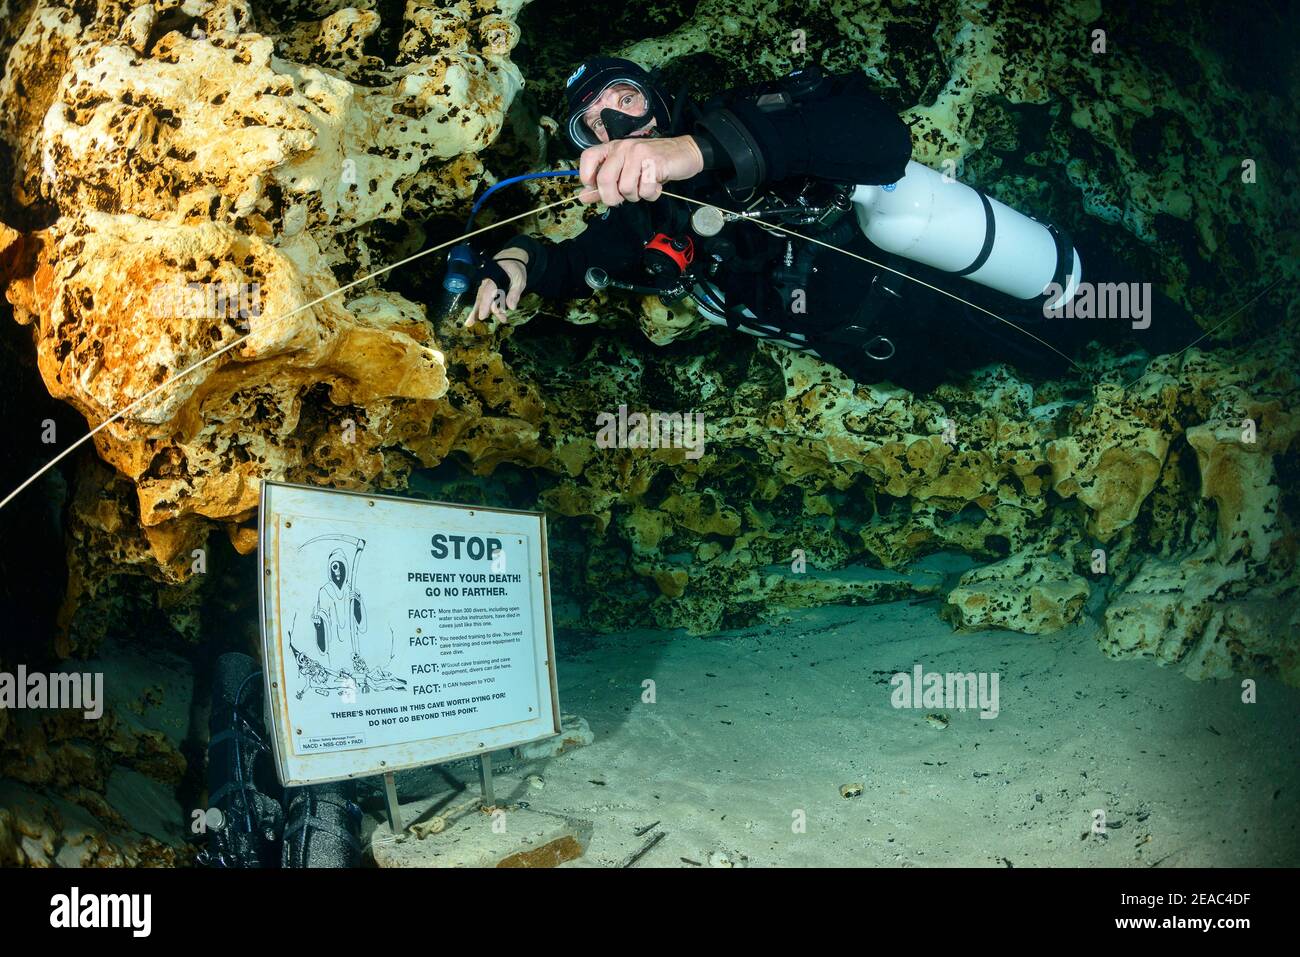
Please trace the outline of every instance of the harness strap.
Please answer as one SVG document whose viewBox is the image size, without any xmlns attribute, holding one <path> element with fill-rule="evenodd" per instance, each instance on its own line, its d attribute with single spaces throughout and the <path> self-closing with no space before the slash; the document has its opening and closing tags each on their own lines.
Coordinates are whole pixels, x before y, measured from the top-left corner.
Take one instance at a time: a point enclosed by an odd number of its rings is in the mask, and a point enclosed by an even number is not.
<svg viewBox="0 0 1300 957">
<path fill-rule="evenodd" d="M 1053 281 L 1062 291 L 1066 289 L 1069 276 L 1073 267 L 1074 251 L 1074 245 L 1069 235 L 1062 229 L 1052 224 L 1044 224 L 1055 242 L 1057 261 Z M 1030 298 L 1037 299 L 1038 295 Z"/>
<path fill-rule="evenodd" d="M 209 742 L 209 749 L 231 738 L 236 739 L 237 745 L 245 743 L 250 744 L 255 752 L 266 750 L 266 745 L 258 738 L 252 735 L 244 728 L 227 728 L 210 737 Z"/>
<path fill-rule="evenodd" d="M 966 276 L 976 271 L 984 266 L 992 251 L 996 235 L 996 221 L 991 204 L 985 192 L 977 187 L 972 187 L 980 198 L 985 214 L 985 235 L 983 245 L 973 262 L 964 269 L 952 274 L 956 276 Z"/>
</svg>

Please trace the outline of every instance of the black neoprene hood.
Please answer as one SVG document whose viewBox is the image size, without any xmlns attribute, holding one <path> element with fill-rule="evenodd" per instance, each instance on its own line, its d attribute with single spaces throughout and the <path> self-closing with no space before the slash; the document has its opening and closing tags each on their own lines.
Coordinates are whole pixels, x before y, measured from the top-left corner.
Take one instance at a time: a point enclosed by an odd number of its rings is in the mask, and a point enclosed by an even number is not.
<svg viewBox="0 0 1300 957">
<path fill-rule="evenodd" d="M 636 63 L 625 59 L 609 57 L 598 57 L 585 62 L 572 73 L 566 82 L 565 94 L 567 109 L 565 129 L 570 141 L 579 151 L 600 142 L 584 123 L 583 114 L 605 89 L 615 83 L 626 82 L 642 90 L 649 104 L 649 110 L 657 122 L 658 129 L 665 130 L 671 120 L 668 100 L 656 83 L 652 75 Z"/>
</svg>

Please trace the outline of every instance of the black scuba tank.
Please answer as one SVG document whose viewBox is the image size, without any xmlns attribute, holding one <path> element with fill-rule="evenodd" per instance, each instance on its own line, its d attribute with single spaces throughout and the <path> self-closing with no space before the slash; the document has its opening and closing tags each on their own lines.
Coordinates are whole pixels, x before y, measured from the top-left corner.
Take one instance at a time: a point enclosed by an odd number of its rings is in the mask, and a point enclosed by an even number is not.
<svg viewBox="0 0 1300 957">
<path fill-rule="evenodd" d="M 257 868 L 277 866 L 284 816 L 279 797 L 281 791 L 264 737 L 262 673 L 256 661 L 247 655 L 231 652 L 220 657 L 216 663 L 209 726 L 208 775 L 209 809 L 208 818 L 207 845 L 199 858 L 200 863 L 223 868 Z"/>
<path fill-rule="evenodd" d="M 355 781 L 344 781 L 289 789 L 287 793 L 287 816 L 283 843 L 282 866 L 286 868 L 347 868 L 359 866 L 361 855 L 359 836 L 361 811 L 355 802 Z"/>
</svg>

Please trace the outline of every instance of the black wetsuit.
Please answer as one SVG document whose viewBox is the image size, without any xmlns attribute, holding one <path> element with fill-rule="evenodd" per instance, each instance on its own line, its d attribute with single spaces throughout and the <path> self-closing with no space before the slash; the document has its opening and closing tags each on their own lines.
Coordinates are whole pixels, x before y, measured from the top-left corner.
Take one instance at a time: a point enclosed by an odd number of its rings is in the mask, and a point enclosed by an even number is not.
<svg viewBox="0 0 1300 957">
<path fill-rule="evenodd" d="M 798 309 L 788 285 L 774 289 L 773 276 L 788 250 L 787 239 L 749 222 L 732 222 L 721 233 L 734 249 L 713 280 L 723 293 L 733 327 L 743 306 L 769 326 L 797 332 L 819 355 L 861 382 L 888 379 L 917 389 L 941 382 L 951 368 L 999 360 L 1051 374 L 1065 368 L 1064 359 L 1028 336 L 936 292 L 824 247 L 795 240 L 793 251 L 807 270 Z M 911 155 L 910 129 L 859 73 L 822 78 L 785 108 L 766 109 L 756 101 L 762 93 L 781 90 L 780 81 L 729 91 L 698 108 L 690 103 L 670 128 L 669 135 L 703 131 L 698 120 L 723 107 L 742 124 L 761 155 L 762 189 L 778 189 L 814 178 L 845 184 L 891 184 L 902 177 Z M 655 235 L 688 236 L 695 206 L 668 196 L 653 202 L 625 202 L 591 221 L 580 236 L 555 244 L 519 235 L 505 244 L 528 250 L 527 291 L 558 299 L 582 298 L 590 293 L 584 277 L 589 267 L 600 266 L 613 278 L 640 285 L 648 284 L 643 258 L 645 246 Z M 980 303 L 1070 352 L 1078 347 L 1081 328 L 1042 322 L 1041 299 L 1025 303 L 881 251 L 865 238 L 850 211 L 829 231 L 792 227 Z M 731 210 L 743 206 L 724 186 L 736 170 L 725 157 L 719 166 L 666 188 Z M 868 355 L 861 333 L 843 334 L 847 325 L 887 337 L 894 351 L 884 360 Z M 880 356 L 889 352 L 876 344 L 870 351 Z"/>
</svg>

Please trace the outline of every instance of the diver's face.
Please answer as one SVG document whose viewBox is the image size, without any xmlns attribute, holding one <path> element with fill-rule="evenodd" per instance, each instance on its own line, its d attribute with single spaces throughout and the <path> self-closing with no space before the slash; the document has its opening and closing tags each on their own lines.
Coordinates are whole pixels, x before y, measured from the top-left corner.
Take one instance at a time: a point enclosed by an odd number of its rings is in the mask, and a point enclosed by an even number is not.
<svg viewBox="0 0 1300 957">
<path fill-rule="evenodd" d="M 330 577 L 334 584 L 341 587 L 345 578 L 345 569 L 343 563 L 338 561 L 333 561 L 330 566 Z"/>
<path fill-rule="evenodd" d="M 609 142 L 610 137 L 600 116 L 602 110 L 613 109 L 631 116 L 642 116 L 648 111 L 649 106 L 644 95 L 634 86 L 627 84 L 614 84 L 603 92 L 584 113 L 584 121 L 596 137 L 603 143 Z M 633 133 L 628 137 L 651 136 L 657 121 L 653 117 L 645 126 Z"/>
</svg>

